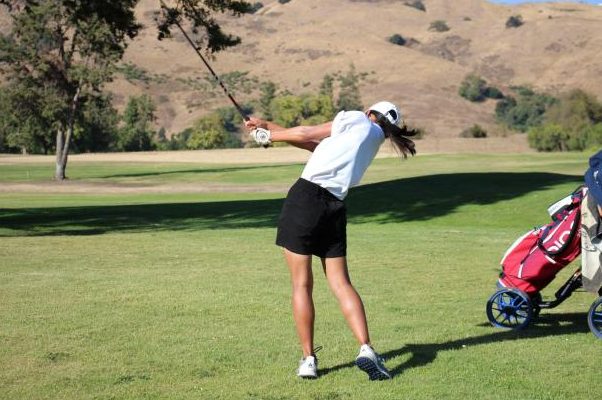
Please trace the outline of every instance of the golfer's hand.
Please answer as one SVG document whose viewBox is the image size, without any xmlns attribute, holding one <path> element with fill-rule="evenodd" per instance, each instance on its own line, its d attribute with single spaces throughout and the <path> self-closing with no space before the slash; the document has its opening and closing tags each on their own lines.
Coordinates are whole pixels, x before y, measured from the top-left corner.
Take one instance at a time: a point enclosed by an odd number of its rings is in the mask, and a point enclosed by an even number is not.
<svg viewBox="0 0 602 400">
<path fill-rule="evenodd" d="M 249 119 L 245 122 L 245 126 L 251 131 L 256 129 L 259 128 L 267 129 L 267 122 L 261 119 L 254 117 L 249 117 Z"/>
</svg>

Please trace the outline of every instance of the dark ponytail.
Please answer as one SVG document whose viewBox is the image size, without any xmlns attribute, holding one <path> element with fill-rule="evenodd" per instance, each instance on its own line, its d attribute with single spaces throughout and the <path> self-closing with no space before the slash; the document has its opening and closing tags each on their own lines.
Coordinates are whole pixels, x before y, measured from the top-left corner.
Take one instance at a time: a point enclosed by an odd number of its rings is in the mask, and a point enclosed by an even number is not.
<svg viewBox="0 0 602 400">
<path fill-rule="evenodd" d="M 405 136 L 412 136 L 416 135 L 418 131 L 414 129 L 410 129 L 404 124 L 401 128 L 393 124 L 382 114 L 371 109 L 369 113 L 374 115 L 377 119 L 376 123 L 381 127 L 386 137 L 390 139 L 396 150 L 403 158 L 407 158 L 408 154 L 414 155 L 416 154 L 415 143 Z"/>
</svg>

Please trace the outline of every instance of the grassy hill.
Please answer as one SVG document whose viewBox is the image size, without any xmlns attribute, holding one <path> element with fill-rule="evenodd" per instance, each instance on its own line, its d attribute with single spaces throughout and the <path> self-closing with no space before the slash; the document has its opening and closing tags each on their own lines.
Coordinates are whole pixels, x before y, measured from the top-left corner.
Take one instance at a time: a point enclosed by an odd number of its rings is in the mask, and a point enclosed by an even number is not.
<svg viewBox="0 0 602 400">
<path fill-rule="evenodd" d="M 217 54 L 211 62 L 215 70 L 222 75 L 240 102 L 256 99 L 258 82 L 272 81 L 296 94 L 316 90 L 325 74 L 346 73 L 352 64 L 358 72 L 365 75 L 361 85 L 362 98 L 365 106 L 384 97 L 399 103 L 409 123 L 426 128 L 432 137 L 455 137 L 465 128 L 475 123 L 481 124 L 492 133 L 503 134 L 493 119 L 494 102 L 470 103 L 457 94 L 460 83 L 468 73 L 475 72 L 506 93 L 511 85 L 527 85 L 554 94 L 574 88 L 582 88 L 599 95 L 602 91 L 602 82 L 598 78 L 602 68 L 597 58 L 602 50 L 600 27 L 602 20 L 602 7 L 580 4 L 545 3 L 510 6 L 492 4 L 484 0 L 424 0 L 425 12 L 398 1 L 350 0 L 293 0 L 284 4 L 267 0 L 258 13 L 237 18 L 223 16 L 225 30 L 241 36 L 243 43 L 237 47 Z M 184 129 L 200 116 L 228 102 L 218 88 L 209 88 L 207 71 L 179 34 L 169 41 L 157 42 L 152 17 L 159 4 L 156 0 L 141 0 L 137 12 L 146 27 L 128 50 L 124 61 L 131 69 L 143 76 L 144 80 L 119 79 L 110 86 L 122 106 L 129 95 L 143 92 L 152 94 L 158 106 L 158 124 L 173 133 Z M 444 33 L 429 30 L 430 23 L 437 20 L 445 21 L 450 29 Z M 506 28 L 506 21 L 512 15 L 520 15 L 525 23 L 517 28 Z M 405 46 L 391 44 L 387 38 L 397 33 L 409 41 Z"/>
</svg>

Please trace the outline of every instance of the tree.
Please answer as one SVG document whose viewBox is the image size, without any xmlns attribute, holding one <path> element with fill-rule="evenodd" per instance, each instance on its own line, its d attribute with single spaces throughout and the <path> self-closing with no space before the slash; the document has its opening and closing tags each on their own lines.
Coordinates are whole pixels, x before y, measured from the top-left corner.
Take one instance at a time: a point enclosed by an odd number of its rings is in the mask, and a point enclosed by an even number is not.
<svg viewBox="0 0 602 400">
<path fill-rule="evenodd" d="M 274 82 L 269 81 L 263 82 L 260 86 L 260 91 L 259 106 L 264 118 L 267 120 L 271 120 L 273 118 L 271 114 L 270 105 L 276 95 L 277 90 L 277 86 Z"/>
<path fill-rule="evenodd" d="M 73 146 L 73 150 L 77 152 L 102 152 L 112 150 L 118 135 L 118 125 L 120 118 L 118 112 L 112 105 L 112 99 L 110 95 L 96 96 L 84 102 L 85 106 L 82 111 L 81 117 L 77 122 L 74 129 Z"/>
<path fill-rule="evenodd" d="M 120 130 L 117 142 L 117 149 L 123 151 L 146 151 L 154 149 L 153 139 L 155 132 L 152 127 L 155 117 L 154 115 L 155 107 L 150 96 L 146 95 L 130 97 L 123 116 L 124 125 Z"/>
<path fill-rule="evenodd" d="M 0 35 L 0 66 L 6 77 L 17 115 L 28 115 L 12 127 L 12 133 L 18 137 L 39 135 L 46 138 L 51 131 L 56 135 L 52 145 L 56 151 L 55 179 L 64 180 L 70 146 L 77 123 L 85 118 L 84 106 L 87 101 L 92 101 L 100 95 L 103 85 L 111 80 L 116 64 L 122 57 L 129 40 L 133 39 L 138 33 L 140 26 L 135 17 L 134 8 L 138 0 L 109 0 L 88 1 L 56 0 L 40 1 L 34 0 L 0 0 L 0 4 L 7 7 L 12 17 L 12 30 L 8 35 Z M 170 36 L 173 25 L 189 21 L 192 26 L 192 33 L 203 31 L 207 35 L 198 35 L 197 45 L 211 53 L 239 43 L 241 39 L 224 33 L 214 18 L 215 13 L 230 12 L 236 15 L 250 11 L 250 4 L 244 1 L 222 0 L 175 0 L 170 7 L 164 6 L 163 13 L 156 13 L 160 39 Z"/>
<path fill-rule="evenodd" d="M 30 134 L 34 132 L 45 136 L 54 131 L 56 139 L 53 144 L 56 151 L 55 179 L 64 180 L 69 150 L 77 121 L 82 118 L 82 105 L 100 94 L 102 84 L 110 79 L 115 62 L 123 55 L 127 39 L 135 37 L 140 26 L 136 21 L 133 10 L 136 0 L 117 2 L 112 1 L 76 2 L 66 0 L 38 1 L 30 0 L 18 1 L 0 0 L 1 4 L 8 6 L 13 19 L 12 33 L 0 37 L 0 62 L 6 74 L 15 97 L 26 101 L 15 102 L 17 113 L 32 112 L 26 125 Z"/>
<path fill-rule="evenodd" d="M 349 71 L 344 75 L 339 77 L 340 84 L 338 98 L 336 106 L 337 110 L 359 110 L 363 109 L 359 88 L 359 77 L 356 72 L 354 65 L 351 65 Z"/>
<path fill-rule="evenodd" d="M 224 121 L 218 113 L 213 113 L 198 120 L 192 128 L 190 136 L 187 141 L 187 148 L 192 149 L 209 149 L 224 148 L 226 144 L 229 134 L 224 125 Z"/>
</svg>

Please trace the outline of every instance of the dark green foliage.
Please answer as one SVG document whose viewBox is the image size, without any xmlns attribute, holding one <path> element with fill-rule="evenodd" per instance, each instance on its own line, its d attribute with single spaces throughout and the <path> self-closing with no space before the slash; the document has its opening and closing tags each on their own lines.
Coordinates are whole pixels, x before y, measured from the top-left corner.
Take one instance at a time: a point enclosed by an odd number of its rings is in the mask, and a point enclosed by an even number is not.
<svg viewBox="0 0 602 400">
<path fill-rule="evenodd" d="M 256 2 L 252 4 L 251 8 L 250 13 L 255 13 L 260 10 L 260 9 L 264 7 L 263 3 L 259 2 Z"/>
<path fill-rule="evenodd" d="M 517 28 L 523 25 L 524 23 L 521 15 L 515 15 L 510 17 L 509 17 L 507 21 L 506 22 L 506 28 Z"/>
<path fill-rule="evenodd" d="M 292 0 L 279 0 L 277 1 L 281 4 L 285 4 L 291 1 Z"/>
<path fill-rule="evenodd" d="M 469 74 L 460 85 L 459 92 L 460 96 L 474 102 L 479 102 L 485 100 L 486 96 L 485 95 L 487 91 L 487 82 L 479 76 L 474 74 Z"/>
<path fill-rule="evenodd" d="M 157 38 L 160 40 L 171 37 L 171 32 L 174 28 L 177 29 L 177 24 L 187 20 L 192 24 L 191 33 L 196 34 L 200 32 L 205 34 L 195 35 L 196 44 L 198 48 L 203 48 L 212 53 L 217 52 L 226 48 L 237 45 L 241 41 L 239 37 L 224 33 L 213 15 L 217 13 L 228 12 L 234 16 L 253 12 L 253 6 L 248 2 L 241 0 L 176 0 L 169 2 L 170 6 L 162 6 L 162 12 L 156 14 L 156 22 L 159 33 Z"/>
<path fill-rule="evenodd" d="M 78 153 L 87 152 L 104 152 L 113 150 L 118 134 L 118 125 L 120 117 L 117 111 L 112 105 L 112 99 L 110 95 L 96 96 L 84 102 L 81 118 L 76 122 L 73 139 L 73 151 Z"/>
<path fill-rule="evenodd" d="M 495 113 L 497 120 L 511 129 L 526 132 L 529 128 L 537 126 L 542 123 L 544 114 L 549 107 L 555 102 L 555 98 L 546 94 L 539 94 L 527 88 L 522 87 L 513 89 L 517 92 L 517 97 L 507 96 L 498 102 Z"/>
<path fill-rule="evenodd" d="M 406 1 L 404 4 L 407 6 L 412 7 L 424 12 L 426 11 L 426 8 L 422 0 L 415 0 L 413 1 Z"/>
<path fill-rule="evenodd" d="M 431 23 L 428 29 L 429 31 L 442 32 L 449 31 L 450 29 L 445 20 L 436 20 L 432 22 Z"/>
<path fill-rule="evenodd" d="M 504 94 L 497 88 L 492 86 L 488 86 L 486 89 L 485 94 L 484 92 L 485 97 L 492 99 L 502 99 L 504 98 Z"/>
<path fill-rule="evenodd" d="M 125 151 L 146 151 L 154 149 L 153 138 L 155 134 L 152 125 L 155 119 L 154 113 L 155 107 L 151 99 L 148 95 L 130 97 L 122 118 L 124 123 L 122 127 L 119 131 L 119 135 L 117 139 L 116 150 Z"/>
<path fill-rule="evenodd" d="M 468 74 L 461 84 L 459 90 L 459 95 L 471 101 L 476 102 L 484 101 L 486 98 L 499 99 L 504 97 L 503 93 L 498 89 L 492 86 L 488 86 L 486 81 L 476 74 Z"/>
<path fill-rule="evenodd" d="M 487 131 L 479 125 L 475 124 L 471 127 L 466 129 L 460 133 L 460 137 L 467 138 L 486 138 L 487 136 Z"/>
<path fill-rule="evenodd" d="M 404 46 L 405 45 L 407 41 L 402 36 L 398 34 L 393 34 L 395 35 L 390 36 L 388 40 L 389 42 L 400 46 Z"/>
</svg>

